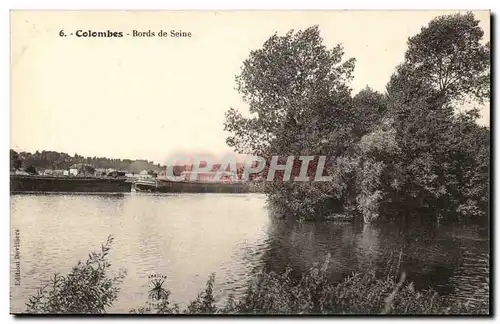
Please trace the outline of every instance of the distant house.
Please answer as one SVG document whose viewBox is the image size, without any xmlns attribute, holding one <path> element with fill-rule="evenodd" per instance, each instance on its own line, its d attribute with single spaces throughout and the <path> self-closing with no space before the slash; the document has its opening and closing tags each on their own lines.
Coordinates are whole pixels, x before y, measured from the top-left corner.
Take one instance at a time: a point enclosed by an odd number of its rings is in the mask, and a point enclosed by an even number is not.
<svg viewBox="0 0 500 324">
<path fill-rule="evenodd" d="M 95 169 L 91 164 L 79 163 L 71 166 L 70 167 L 70 174 L 73 175 L 92 176 L 95 174 Z M 75 172 L 71 170 L 75 170 L 76 168 L 77 172 L 76 174 L 73 173 Z"/>
<path fill-rule="evenodd" d="M 102 168 L 96 168 L 95 171 L 95 175 L 98 176 L 103 176 L 107 174 L 106 169 Z"/>
<path fill-rule="evenodd" d="M 77 176 L 78 174 L 78 169 L 74 168 L 70 168 L 69 171 L 69 175 L 72 176 Z"/>
<path fill-rule="evenodd" d="M 53 175 L 56 176 L 63 176 L 64 174 L 64 170 L 59 170 L 60 169 L 56 170 L 53 170 Z"/>
<path fill-rule="evenodd" d="M 45 176 L 62 176 L 67 175 L 68 171 L 66 170 L 58 169 L 54 170 L 50 169 L 46 169 L 41 174 Z"/>
</svg>

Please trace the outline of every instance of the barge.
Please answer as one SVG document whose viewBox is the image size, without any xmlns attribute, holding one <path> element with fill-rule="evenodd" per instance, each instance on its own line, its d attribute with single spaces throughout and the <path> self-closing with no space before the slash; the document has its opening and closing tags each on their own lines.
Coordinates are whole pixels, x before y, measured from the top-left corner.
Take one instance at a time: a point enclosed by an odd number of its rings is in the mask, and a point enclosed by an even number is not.
<svg viewBox="0 0 500 324">
<path fill-rule="evenodd" d="M 133 185 L 132 190 L 138 192 L 172 193 L 245 193 L 249 192 L 248 185 L 242 182 L 234 183 L 206 182 L 173 181 L 165 180 L 138 180 Z"/>
<path fill-rule="evenodd" d="M 76 177 L 39 176 L 17 175 L 10 175 L 10 193 L 35 192 L 118 192 L 131 192 L 132 184 L 126 178 L 84 177 L 74 176 Z"/>
</svg>

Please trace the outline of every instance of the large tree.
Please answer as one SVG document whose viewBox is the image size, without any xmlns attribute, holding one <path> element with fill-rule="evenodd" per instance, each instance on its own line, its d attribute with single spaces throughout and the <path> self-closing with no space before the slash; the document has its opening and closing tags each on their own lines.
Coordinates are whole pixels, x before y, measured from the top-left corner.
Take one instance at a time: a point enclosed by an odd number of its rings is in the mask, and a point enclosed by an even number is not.
<svg viewBox="0 0 500 324">
<path fill-rule="evenodd" d="M 438 17 L 422 28 L 421 32 L 408 40 L 408 49 L 402 64 L 398 66 L 387 87 L 386 96 L 366 88 L 352 99 L 347 85 L 354 67 L 354 60 L 342 61 L 342 47 L 327 49 L 322 43 L 317 26 L 280 36 L 274 35 L 258 50 L 252 51 L 237 79 L 238 89 L 250 108 L 250 117 L 245 117 L 233 108 L 226 115 L 225 129 L 232 134 L 226 141 L 239 152 L 264 155 L 324 155 L 335 157 L 326 168 L 333 181 L 325 183 L 266 183 L 266 191 L 270 200 L 298 218 L 318 218 L 341 206 L 351 211 L 354 205 L 367 223 L 385 215 L 422 218 L 436 220 L 465 216 L 485 215 L 488 201 L 489 129 L 476 125 L 477 111 L 473 110 L 459 114 L 455 113 L 457 101 L 467 99 L 486 100 L 489 95 L 489 45 L 482 40 L 483 33 L 472 13 Z"/>
<path fill-rule="evenodd" d="M 226 113 L 225 130 L 231 133 L 226 143 L 240 153 L 254 154 L 268 158 L 273 155 L 336 155 L 346 150 L 352 140 L 350 133 L 355 124 L 349 111 L 352 101 L 348 85 L 354 66 L 354 59 L 343 60 L 343 50 L 340 44 L 330 49 L 324 45 L 317 25 L 298 32 L 290 31 L 284 36 L 273 35 L 264 43 L 262 48 L 252 51 L 249 56 L 243 63 L 241 74 L 236 77 L 237 88 L 249 106 L 250 117 L 245 117 L 237 109 L 231 109 Z M 324 212 L 331 204 L 333 195 L 331 184 L 276 182 L 266 184 L 266 191 L 270 200 L 284 208 L 291 215 L 300 217 L 304 216 L 304 211 L 313 217 Z"/>
<path fill-rule="evenodd" d="M 489 98 L 490 80 L 490 56 L 489 45 L 482 40 L 483 32 L 472 13 L 442 16 L 435 18 L 416 35 L 409 38 L 404 62 L 397 68 L 388 85 L 388 113 L 394 121 L 397 145 L 402 151 L 392 162 L 394 181 L 398 183 L 397 190 L 394 194 L 401 210 L 405 210 L 405 216 L 410 211 L 421 216 L 425 211 L 439 219 L 452 217 L 457 212 L 474 210 L 474 214 L 484 214 L 487 198 L 487 192 L 489 148 L 489 132 L 475 123 L 479 116 L 475 110 L 460 114 L 456 113 L 458 101 L 465 99 L 474 99 L 481 102 Z"/>
<path fill-rule="evenodd" d="M 464 14 L 458 14 L 440 16 L 430 21 L 428 25 L 422 28 L 420 33 L 408 39 L 408 47 L 403 65 L 399 69 L 396 75 L 423 91 L 432 90 L 449 101 L 466 99 L 470 98 L 482 101 L 489 98 L 490 94 L 490 44 L 482 39 L 484 34 L 477 20 L 471 12 Z M 393 78 L 391 85 L 397 81 Z"/>
<path fill-rule="evenodd" d="M 350 80 L 354 65 L 354 58 L 342 62 L 343 48 L 339 45 L 329 50 L 323 43 L 318 27 L 314 26 L 299 32 L 290 31 L 284 36 L 273 35 L 264 43 L 262 48 L 252 51 L 249 56 L 243 63 L 241 74 L 236 77 L 237 87 L 245 102 L 249 105 L 250 117 L 245 117 L 235 109 L 230 109 L 226 114 L 225 130 L 232 133 L 227 140 L 228 145 L 235 148 L 237 152 L 253 154 L 276 153 L 282 154 L 315 149 L 316 141 L 328 135 L 332 129 L 340 129 L 340 121 L 347 116 L 345 110 L 350 100 L 350 90 L 345 84 Z"/>
<path fill-rule="evenodd" d="M 12 171 L 20 169 L 22 165 L 22 161 L 20 160 L 19 155 L 15 150 L 10 149 L 10 168 Z"/>
</svg>

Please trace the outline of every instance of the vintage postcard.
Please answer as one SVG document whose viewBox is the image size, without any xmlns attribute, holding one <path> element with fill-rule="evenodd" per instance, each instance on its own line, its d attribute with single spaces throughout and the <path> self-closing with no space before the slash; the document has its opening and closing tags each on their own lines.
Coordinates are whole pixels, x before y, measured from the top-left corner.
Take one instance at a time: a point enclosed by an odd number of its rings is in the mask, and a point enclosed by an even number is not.
<svg viewBox="0 0 500 324">
<path fill-rule="evenodd" d="M 223 315 L 228 314 L 423 315 L 490 315 L 490 11 L 34 11 L 12 10 L 11 14 L 10 229 L 10 312 L 14 314 L 116 314 Z"/>
</svg>

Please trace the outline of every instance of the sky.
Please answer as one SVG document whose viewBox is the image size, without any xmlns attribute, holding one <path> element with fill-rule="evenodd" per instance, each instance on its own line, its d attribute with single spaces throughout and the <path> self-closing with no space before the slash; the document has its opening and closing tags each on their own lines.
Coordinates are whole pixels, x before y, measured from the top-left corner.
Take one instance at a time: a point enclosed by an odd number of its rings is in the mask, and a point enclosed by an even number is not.
<svg viewBox="0 0 500 324">
<path fill-rule="evenodd" d="M 438 11 L 227 11 L 220 12 L 88 11 L 72 12 L 56 11 L 13 11 L 11 15 L 11 148 L 20 151 L 51 150 L 79 155 L 152 160 L 162 164 L 173 155 L 203 153 L 218 157 L 233 152 L 224 142 L 228 134 L 223 131 L 224 113 L 232 107 L 246 112 L 248 108 L 235 89 L 235 75 L 239 74 L 242 63 L 253 49 L 258 49 L 275 32 L 282 36 L 291 29 L 298 30 L 318 24 L 326 46 L 331 48 L 340 43 L 344 46 L 345 58 L 356 58 L 354 78 L 350 85 L 355 93 L 367 86 L 382 92 L 396 66 L 403 61 L 407 39 L 415 34 L 434 17 L 454 12 Z M 133 30 L 144 32 L 175 31 L 191 32 L 192 37 L 177 38 L 167 37 L 131 37 Z M 125 36 L 121 38 L 86 38 L 73 35 L 77 31 L 122 31 Z M 490 18 L 488 10 L 474 13 L 485 33 L 484 40 L 490 40 Z M 489 107 L 483 106 L 479 123 L 489 126 Z M 68 36 L 61 38 L 60 30 Z"/>
</svg>

